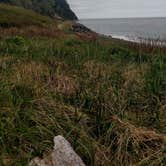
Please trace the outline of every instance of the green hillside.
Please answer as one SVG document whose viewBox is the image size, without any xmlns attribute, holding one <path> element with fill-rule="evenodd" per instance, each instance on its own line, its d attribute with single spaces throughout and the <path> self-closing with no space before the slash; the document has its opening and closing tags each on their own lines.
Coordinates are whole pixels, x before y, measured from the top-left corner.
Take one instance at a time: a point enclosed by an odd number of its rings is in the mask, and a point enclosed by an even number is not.
<svg viewBox="0 0 166 166">
<path fill-rule="evenodd" d="M 31 9 L 43 15 L 50 16 L 50 17 L 54 17 L 58 15 L 59 16 L 65 19 L 76 20 L 77 18 L 77 17 L 72 10 L 71 10 L 69 5 L 66 0 L 0 0 L 0 3 L 6 3 L 12 5 L 23 7 L 29 9 Z"/>
<path fill-rule="evenodd" d="M 0 26 L 3 27 L 20 26 L 33 25 L 44 26 L 52 23 L 53 21 L 49 17 L 43 16 L 34 12 L 30 10 L 24 9 L 20 7 L 16 7 L 3 4 L 0 4 Z"/>
</svg>

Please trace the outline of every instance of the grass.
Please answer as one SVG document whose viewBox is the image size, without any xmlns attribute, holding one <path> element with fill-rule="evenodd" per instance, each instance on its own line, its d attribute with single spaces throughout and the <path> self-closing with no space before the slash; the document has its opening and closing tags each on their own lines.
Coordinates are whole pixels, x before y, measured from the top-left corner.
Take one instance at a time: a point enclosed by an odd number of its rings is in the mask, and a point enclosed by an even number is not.
<svg viewBox="0 0 166 166">
<path fill-rule="evenodd" d="M 14 7 L 9 5 L 1 4 L 0 5 L 0 26 L 3 27 L 22 26 L 34 25 L 41 26 L 46 26 L 53 23 L 52 19 L 48 17 L 44 16 L 41 15 L 34 12 L 30 10 L 24 9 L 20 7 Z"/>
<path fill-rule="evenodd" d="M 142 44 L 140 46 L 125 42 L 105 39 L 98 37 L 94 41 L 86 39 L 82 40 L 82 36 L 67 32 L 63 32 L 62 36 L 52 36 L 47 33 L 43 33 L 40 27 L 35 27 L 35 33 L 38 29 L 38 35 L 30 30 L 25 33 L 21 32 L 23 28 L 19 28 L 10 30 L 3 29 L 0 41 L 0 150 L 0 165 L 8 166 L 18 166 L 27 165 L 30 160 L 37 156 L 43 156 L 51 151 L 53 144 L 53 137 L 60 134 L 70 141 L 74 149 L 81 157 L 88 166 L 105 166 L 109 165 L 122 166 L 136 165 L 143 166 L 164 166 L 166 163 L 166 117 L 165 113 L 166 109 L 166 53 L 160 48 L 154 47 L 153 52 Z"/>
</svg>

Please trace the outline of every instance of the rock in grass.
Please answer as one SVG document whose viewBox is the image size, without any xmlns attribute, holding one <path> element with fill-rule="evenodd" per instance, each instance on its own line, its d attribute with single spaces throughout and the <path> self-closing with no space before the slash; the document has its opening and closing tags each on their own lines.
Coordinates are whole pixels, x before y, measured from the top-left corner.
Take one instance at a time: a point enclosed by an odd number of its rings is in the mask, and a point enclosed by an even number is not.
<svg viewBox="0 0 166 166">
<path fill-rule="evenodd" d="M 64 137 L 60 136 L 56 136 L 54 139 L 54 149 L 52 153 L 48 156 L 43 159 L 37 158 L 33 159 L 30 163 L 29 166 L 85 166 L 85 165 L 81 159 L 75 152 L 72 148 L 70 144 Z"/>
</svg>

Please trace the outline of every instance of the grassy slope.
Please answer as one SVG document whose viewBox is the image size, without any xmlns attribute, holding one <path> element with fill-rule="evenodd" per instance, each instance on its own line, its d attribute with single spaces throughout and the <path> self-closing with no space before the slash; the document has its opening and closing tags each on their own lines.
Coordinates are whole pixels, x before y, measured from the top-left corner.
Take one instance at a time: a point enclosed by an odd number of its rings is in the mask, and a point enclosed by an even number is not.
<svg viewBox="0 0 166 166">
<path fill-rule="evenodd" d="M 47 25 L 52 23 L 52 21 L 49 17 L 43 16 L 34 12 L 33 11 L 24 9 L 19 7 L 15 7 L 3 4 L 0 4 L 0 26 L 10 27 L 13 26 L 20 26 L 35 25 L 42 26 Z"/>
<path fill-rule="evenodd" d="M 77 16 L 75 14 L 71 9 L 69 5 L 66 0 L 38 0 L 40 1 L 36 0 L 0 0 L 0 3 L 3 3 L 17 6 L 32 10 L 43 15 L 48 16 L 54 18 L 56 17 L 54 16 L 59 16 L 64 19 L 73 20 L 77 20 Z"/>
<path fill-rule="evenodd" d="M 72 144 L 74 148 L 83 159 L 88 166 L 109 165 L 122 166 L 126 165 L 159 166 L 165 165 L 166 161 L 165 145 L 166 141 L 165 137 L 166 131 L 166 118 L 165 114 L 166 108 L 165 104 L 166 96 L 166 54 L 164 49 L 152 48 L 153 52 L 147 47 L 139 45 L 138 50 L 136 45 L 100 38 L 94 41 L 87 39 L 82 41 L 83 35 L 81 38 L 67 31 L 65 36 L 58 38 L 51 38 L 45 34 L 40 36 L 28 36 L 18 32 L 22 29 L 18 29 L 14 34 L 7 30 L 7 34 L 0 39 L 0 165 L 7 165 L 18 166 L 27 165 L 28 161 L 37 156 L 41 156 L 51 150 L 54 136 L 60 134 L 65 136 Z M 36 27 L 39 31 L 42 29 Z"/>
</svg>

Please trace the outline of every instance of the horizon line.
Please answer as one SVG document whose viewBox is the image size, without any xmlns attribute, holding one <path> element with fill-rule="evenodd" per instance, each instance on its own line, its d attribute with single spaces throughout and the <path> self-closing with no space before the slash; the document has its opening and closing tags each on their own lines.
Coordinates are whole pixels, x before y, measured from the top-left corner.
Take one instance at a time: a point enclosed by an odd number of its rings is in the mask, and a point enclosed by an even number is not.
<svg viewBox="0 0 166 166">
<path fill-rule="evenodd" d="M 137 17 L 107 17 L 103 18 L 105 17 L 93 18 L 78 18 L 78 22 L 80 20 L 89 20 L 102 19 L 135 19 L 148 18 L 154 19 L 157 18 L 166 18 L 166 16 L 149 16 L 141 17 L 143 16 L 139 16 Z"/>
</svg>

